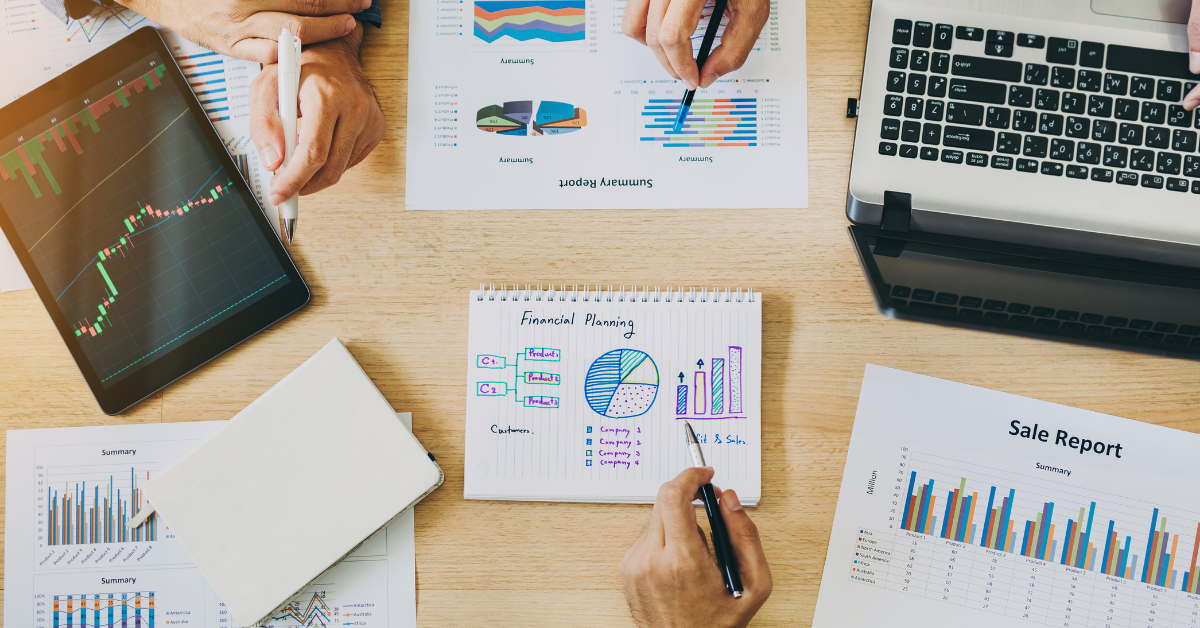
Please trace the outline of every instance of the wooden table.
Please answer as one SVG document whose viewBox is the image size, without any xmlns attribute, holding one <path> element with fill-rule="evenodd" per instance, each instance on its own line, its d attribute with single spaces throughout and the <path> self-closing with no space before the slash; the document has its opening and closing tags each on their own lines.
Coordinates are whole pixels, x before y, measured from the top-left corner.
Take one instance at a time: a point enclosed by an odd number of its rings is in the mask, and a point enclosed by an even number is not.
<svg viewBox="0 0 1200 628">
<path fill-rule="evenodd" d="M 462 499 L 468 290 L 480 282 L 750 286 L 763 292 L 763 499 L 752 515 L 760 528 L 775 580 L 774 594 L 755 621 L 760 626 L 805 626 L 811 622 L 864 366 L 874 363 L 1197 432 L 1200 364 L 885 319 L 876 313 L 847 237 L 844 207 L 854 123 L 844 117 L 846 97 L 857 96 L 869 10 L 868 0 L 808 0 L 808 51 L 811 191 L 809 209 L 702 211 L 704 229 L 697 229 L 695 211 L 404 212 L 408 8 L 405 2 L 385 2 L 385 30 L 370 32 L 362 58 L 388 118 L 389 134 L 372 155 L 331 190 L 306 199 L 305 229 L 293 253 L 314 294 L 308 308 L 116 418 L 102 415 L 32 290 L 0 294 L 0 422 L 8 429 L 228 419 L 334 337 L 339 335 L 396 409 L 414 412 L 414 431 L 447 472 L 446 483 L 417 507 L 418 620 L 422 626 L 631 626 L 615 566 L 649 517 L 647 506 L 482 502 Z M 555 236 L 530 247 L 524 238 L 533 227 Z M 659 249 L 669 232 L 672 250 L 650 259 L 638 252 Z"/>
</svg>

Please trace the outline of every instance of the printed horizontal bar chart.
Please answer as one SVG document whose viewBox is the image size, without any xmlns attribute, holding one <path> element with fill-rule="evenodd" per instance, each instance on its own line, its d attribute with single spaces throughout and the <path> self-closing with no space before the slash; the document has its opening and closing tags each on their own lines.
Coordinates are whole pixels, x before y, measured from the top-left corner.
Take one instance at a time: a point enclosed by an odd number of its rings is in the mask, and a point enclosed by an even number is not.
<svg viewBox="0 0 1200 628">
<path fill-rule="evenodd" d="M 640 142 L 653 143 L 665 148 L 728 147 L 758 147 L 758 98 L 729 98 L 721 99 L 695 98 L 680 131 L 674 131 L 675 119 L 681 105 L 681 99 L 651 99 L 641 110 L 643 132 L 649 134 L 640 136 Z"/>
</svg>

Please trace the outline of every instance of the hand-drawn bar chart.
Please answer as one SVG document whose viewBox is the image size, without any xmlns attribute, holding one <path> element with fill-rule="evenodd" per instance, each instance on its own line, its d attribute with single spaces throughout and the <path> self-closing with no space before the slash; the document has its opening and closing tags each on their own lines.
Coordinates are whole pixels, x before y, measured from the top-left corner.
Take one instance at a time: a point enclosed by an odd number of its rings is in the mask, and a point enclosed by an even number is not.
<svg viewBox="0 0 1200 628">
<path fill-rule="evenodd" d="M 729 346 L 727 357 L 714 357 L 709 360 L 706 371 L 703 359 L 696 361 L 697 370 L 693 373 L 692 384 L 680 383 L 677 387 L 676 402 L 676 419 L 705 420 L 730 419 L 741 419 L 747 417 L 743 414 L 742 365 L 742 347 Z M 686 378 L 681 371 L 680 376 L 681 382 Z"/>
<path fill-rule="evenodd" d="M 759 134 L 759 98 L 695 98 L 680 131 L 674 131 L 675 119 L 681 104 L 681 99 L 662 99 L 650 99 L 641 111 L 641 132 L 640 142 L 670 148 L 745 147 L 758 146 Z"/>
<path fill-rule="evenodd" d="M 54 628 L 77 626 L 81 628 L 151 628 L 155 626 L 155 591 L 139 592 L 57 595 L 53 596 L 52 620 Z"/>
</svg>

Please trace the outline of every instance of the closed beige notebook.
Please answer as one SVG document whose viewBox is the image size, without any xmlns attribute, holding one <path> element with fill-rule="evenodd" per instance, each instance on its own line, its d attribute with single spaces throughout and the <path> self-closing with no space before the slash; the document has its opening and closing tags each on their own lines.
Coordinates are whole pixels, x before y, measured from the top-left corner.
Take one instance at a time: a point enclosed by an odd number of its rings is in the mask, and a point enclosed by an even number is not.
<svg viewBox="0 0 1200 628">
<path fill-rule="evenodd" d="M 247 627 L 256 624 L 356 548 L 365 539 L 441 485 L 444 474 L 406 427 L 341 342 L 336 338 L 231 420 L 228 426 L 144 486 L 145 495 L 203 573 L 238 623 Z"/>
</svg>

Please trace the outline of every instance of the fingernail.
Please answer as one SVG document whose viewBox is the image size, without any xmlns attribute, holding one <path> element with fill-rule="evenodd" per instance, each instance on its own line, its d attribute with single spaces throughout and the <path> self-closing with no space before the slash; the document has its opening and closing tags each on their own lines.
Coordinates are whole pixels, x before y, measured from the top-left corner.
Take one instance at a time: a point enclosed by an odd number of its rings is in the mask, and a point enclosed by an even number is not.
<svg viewBox="0 0 1200 628">
<path fill-rule="evenodd" d="M 685 89 L 690 90 L 695 90 L 698 86 L 694 82 L 689 79 L 683 79 L 684 85 L 685 85 Z"/>
<path fill-rule="evenodd" d="M 352 31 L 355 27 L 355 19 L 352 17 L 346 17 L 345 27 L 347 32 Z"/>
<path fill-rule="evenodd" d="M 717 79 L 717 75 L 714 72 L 709 74 L 705 75 L 701 81 L 701 87 L 707 88 Z"/>
<path fill-rule="evenodd" d="M 731 511 L 739 511 L 743 509 L 743 507 L 740 503 L 736 494 L 733 490 L 726 490 L 721 499 L 728 504 Z"/>
<path fill-rule="evenodd" d="M 360 4 L 360 10 L 364 10 L 369 9 L 372 5 L 372 0 L 363 0 Z"/>
<path fill-rule="evenodd" d="M 280 158 L 278 150 L 273 146 L 268 146 L 261 152 L 261 157 L 264 163 L 264 167 L 270 170 L 274 169 Z"/>
<path fill-rule="evenodd" d="M 1190 52 L 1190 69 L 1193 74 L 1200 74 L 1200 52 Z"/>
</svg>

